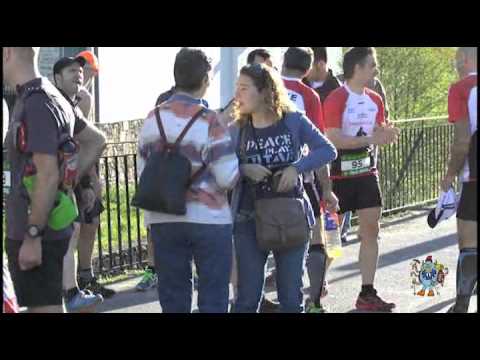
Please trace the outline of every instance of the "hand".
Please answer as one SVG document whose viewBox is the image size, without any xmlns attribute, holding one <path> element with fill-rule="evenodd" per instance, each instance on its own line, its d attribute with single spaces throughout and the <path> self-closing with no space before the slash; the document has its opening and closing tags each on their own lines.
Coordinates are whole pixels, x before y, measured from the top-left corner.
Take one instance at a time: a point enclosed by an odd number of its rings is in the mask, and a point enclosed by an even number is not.
<svg viewBox="0 0 480 360">
<path fill-rule="evenodd" d="M 375 129 L 372 136 L 373 144 L 378 146 L 387 145 L 397 141 L 400 131 L 398 128 L 392 127 L 394 126 L 390 124 L 385 126 L 375 128 Z"/>
<path fill-rule="evenodd" d="M 25 235 L 24 240 L 20 248 L 19 254 L 18 256 L 19 266 L 22 271 L 26 271 L 34 269 L 42 264 L 42 237 L 32 239 L 27 235 Z"/>
<path fill-rule="evenodd" d="M 264 178 L 271 175 L 272 173 L 270 170 L 265 167 L 261 165 L 255 164 L 242 164 L 241 167 L 242 173 L 251 180 L 256 183 L 257 183 L 261 182 Z"/>
<path fill-rule="evenodd" d="M 94 205 L 95 201 L 97 197 L 95 192 L 94 189 L 90 188 L 84 188 L 86 189 L 82 189 L 81 193 L 82 201 L 82 207 L 86 212 L 90 212 Z"/>
<path fill-rule="evenodd" d="M 88 90 L 83 86 L 82 85 L 79 89 L 77 97 L 78 95 L 81 98 L 88 96 L 90 96 L 90 94 Z"/>
<path fill-rule="evenodd" d="M 446 192 L 451 188 L 453 183 L 455 179 L 455 176 L 452 176 L 446 175 L 442 180 L 440 184 L 440 187 L 442 191 Z"/>
<path fill-rule="evenodd" d="M 334 195 L 333 191 L 323 192 L 323 199 L 325 203 L 325 207 L 328 212 L 332 213 L 336 213 L 340 210 L 339 205 L 339 201 L 335 194 Z"/>
<path fill-rule="evenodd" d="M 281 175 L 281 177 L 278 185 L 277 192 L 286 192 L 290 190 L 296 185 L 298 178 L 298 173 L 295 167 L 291 166 L 287 167 L 287 168 L 280 171 Z"/>
<path fill-rule="evenodd" d="M 388 123 L 384 128 L 390 136 L 390 140 L 392 140 L 388 143 L 392 143 L 398 141 L 399 135 L 400 137 L 401 130 L 393 125 L 392 123 Z"/>
</svg>

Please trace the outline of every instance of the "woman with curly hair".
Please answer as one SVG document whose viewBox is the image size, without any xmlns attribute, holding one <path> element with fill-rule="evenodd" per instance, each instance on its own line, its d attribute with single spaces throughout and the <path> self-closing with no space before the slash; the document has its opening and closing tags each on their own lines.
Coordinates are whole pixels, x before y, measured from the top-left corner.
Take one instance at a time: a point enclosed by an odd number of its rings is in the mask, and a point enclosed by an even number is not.
<svg viewBox="0 0 480 360">
<path fill-rule="evenodd" d="M 259 199 L 294 198 L 301 202 L 301 215 L 310 230 L 314 223 L 313 211 L 303 188 L 301 174 L 308 171 L 322 167 L 336 158 L 336 149 L 307 118 L 304 114 L 294 111 L 295 107 L 288 98 L 287 92 L 278 73 L 263 64 L 256 64 L 243 67 L 236 85 L 235 103 L 233 111 L 237 133 L 236 151 L 240 161 L 241 179 L 232 193 L 232 210 L 234 217 L 234 237 L 236 256 L 238 267 L 238 291 L 234 312 L 257 312 L 262 296 L 265 278 L 265 268 L 269 251 L 259 246 L 256 227 L 255 204 Z M 302 244 L 284 249 L 273 251 L 277 269 L 276 280 L 281 312 L 301 312 L 303 308 L 302 281 L 304 260 L 309 238 L 307 234 Z M 303 150 L 307 144 L 309 151 L 307 156 Z"/>
</svg>

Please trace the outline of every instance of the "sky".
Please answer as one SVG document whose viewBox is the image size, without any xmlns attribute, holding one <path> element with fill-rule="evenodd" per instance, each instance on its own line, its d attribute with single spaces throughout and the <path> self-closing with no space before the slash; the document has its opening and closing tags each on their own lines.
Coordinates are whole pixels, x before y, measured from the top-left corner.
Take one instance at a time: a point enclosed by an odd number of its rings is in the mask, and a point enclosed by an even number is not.
<svg viewBox="0 0 480 360">
<path fill-rule="evenodd" d="M 99 47 L 100 79 L 100 122 L 107 122 L 122 121 L 143 118 L 152 110 L 159 94 L 170 89 L 174 85 L 173 70 L 175 56 L 181 47 Z M 222 59 L 227 59 L 229 54 L 237 58 L 240 65 L 245 63 L 248 52 L 256 47 L 231 48 L 209 47 L 202 47 L 206 54 L 212 58 L 213 73 L 213 80 L 205 98 L 212 108 L 216 109 L 223 106 L 233 94 L 234 82 L 237 75 L 231 73 L 239 70 L 226 60 L 220 61 Z M 280 69 L 282 55 L 287 48 L 266 47 L 271 51 L 275 63 Z M 329 51 L 336 52 L 342 48 L 329 48 Z"/>
</svg>

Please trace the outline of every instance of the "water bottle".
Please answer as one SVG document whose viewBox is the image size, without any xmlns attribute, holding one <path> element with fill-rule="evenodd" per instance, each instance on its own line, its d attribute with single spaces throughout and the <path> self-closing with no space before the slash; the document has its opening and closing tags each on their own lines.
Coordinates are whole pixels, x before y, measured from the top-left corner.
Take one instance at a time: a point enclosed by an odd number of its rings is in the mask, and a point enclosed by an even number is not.
<svg viewBox="0 0 480 360">
<path fill-rule="evenodd" d="M 334 258 L 338 258 L 342 256 L 342 248 L 339 222 L 339 218 L 337 213 L 331 213 L 325 210 L 325 228 L 326 242 L 327 252 L 330 257 Z"/>
</svg>

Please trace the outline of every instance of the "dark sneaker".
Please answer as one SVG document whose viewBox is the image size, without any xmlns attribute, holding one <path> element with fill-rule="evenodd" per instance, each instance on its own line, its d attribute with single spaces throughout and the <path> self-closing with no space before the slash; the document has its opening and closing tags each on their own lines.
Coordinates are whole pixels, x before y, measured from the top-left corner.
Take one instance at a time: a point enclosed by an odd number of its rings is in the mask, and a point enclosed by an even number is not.
<svg viewBox="0 0 480 360">
<path fill-rule="evenodd" d="M 356 307 L 358 310 L 371 311 L 380 311 L 380 312 L 384 311 L 389 312 L 397 306 L 393 303 L 387 303 L 377 295 L 376 291 L 368 294 L 363 295 L 359 295 L 356 302 Z"/>
<path fill-rule="evenodd" d="M 279 311 L 280 306 L 278 302 L 271 301 L 267 299 L 264 297 L 262 300 L 260 307 L 260 313 L 275 313 Z"/>
<path fill-rule="evenodd" d="M 78 281 L 80 289 L 85 291 L 89 291 L 94 294 L 99 294 L 103 296 L 105 298 L 110 298 L 116 294 L 116 293 L 117 292 L 112 289 L 107 288 L 98 283 L 97 279 L 95 277 L 90 280 L 85 280 L 81 278 Z"/>
</svg>

